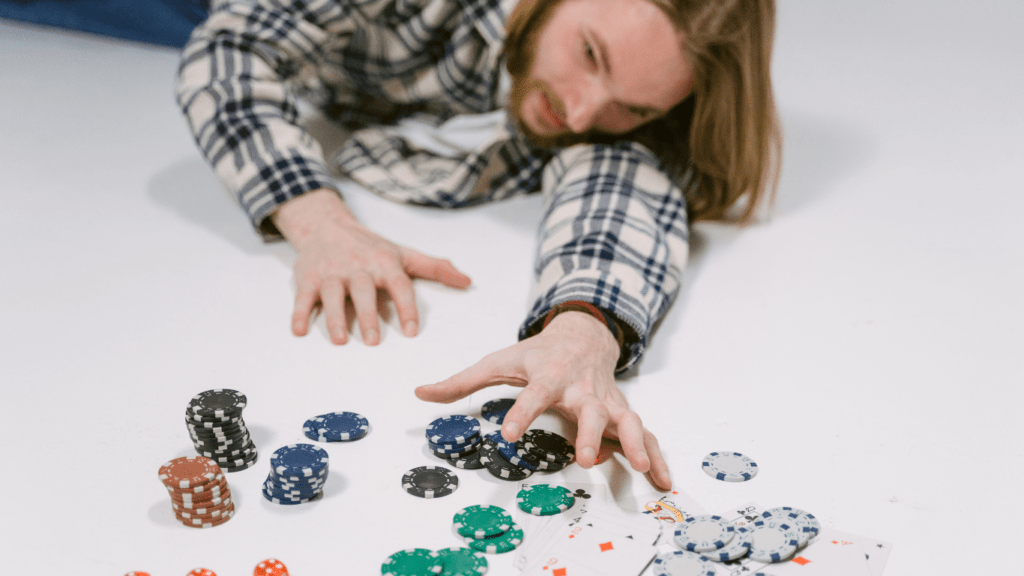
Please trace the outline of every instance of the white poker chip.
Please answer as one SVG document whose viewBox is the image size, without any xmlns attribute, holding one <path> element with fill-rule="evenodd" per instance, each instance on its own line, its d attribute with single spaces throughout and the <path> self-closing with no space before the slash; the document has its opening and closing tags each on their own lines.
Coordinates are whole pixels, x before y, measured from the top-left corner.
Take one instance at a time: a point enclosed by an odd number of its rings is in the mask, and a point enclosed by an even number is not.
<svg viewBox="0 0 1024 576">
<path fill-rule="evenodd" d="M 704 556 L 715 562 L 727 562 L 739 559 L 745 556 L 749 553 L 752 543 L 753 534 L 748 528 L 736 526 L 733 539 L 724 547 L 720 549 L 703 553 Z"/>
<path fill-rule="evenodd" d="M 717 576 L 716 565 L 706 558 L 696 553 L 685 551 L 672 551 L 657 555 L 652 565 L 654 576 Z"/>
<path fill-rule="evenodd" d="M 734 452 L 723 451 L 709 453 L 702 461 L 703 470 L 710 476 L 718 480 L 730 482 L 741 482 L 749 480 L 756 476 L 758 471 L 758 466 L 750 457 Z"/>
<path fill-rule="evenodd" d="M 753 533 L 753 542 L 748 556 L 752 559 L 761 562 L 779 562 L 789 558 L 797 549 L 799 540 L 795 528 L 783 520 L 768 519 L 756 520 L 749 528 Z"/>
<path fill-rule="evenodd" d="M 720 549 L 724 547 L 734 538 L 735 528 L 719 516 L 709 515 L 698 515 L 687 518 L 683 523 L 679 524 L 674 532 L 674 541 L 679 548 L 692 552 L 704 553 Z"/>
<path fill-rule="evenodd" d="M 783 519 L 795 525 L 799 539 L 798 548 L 801 548 L 807 545 L 808 541 L 819 533 L 821 529 L 820 523 L 814 515 L 793 507 L 777 507 L 766 510 L 761 513 L 762 518 L 770 518 Z"/>
</svg>

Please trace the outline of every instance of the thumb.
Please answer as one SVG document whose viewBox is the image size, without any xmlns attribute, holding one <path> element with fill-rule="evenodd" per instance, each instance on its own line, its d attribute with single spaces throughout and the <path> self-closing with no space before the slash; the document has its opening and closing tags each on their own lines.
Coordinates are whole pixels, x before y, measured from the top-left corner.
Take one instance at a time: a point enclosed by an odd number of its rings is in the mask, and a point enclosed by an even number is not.
<svg viewBox="0 0 1024 576">
<path fill-rule="evenodd" d="M 450 287 L 462 289 L 467 288 L 471 283 L 471 279 L 460 271 L 448 260 L 431 257 L 409 248 L 401 247 L 402 259 L 407 273 L 412 277 L 435 281 Z"/>
<path fill-rule="evenodd" d="M 504 369 L 505 358 L 508 354 L 508 349 L 489 355 L 469 368 L 435 384 L 421 386 L 415 389 L 415 393 L 418 398 L 425 401 L 441 403 L 450 403 L 456 401 L 484 388 L 500 384 L 509 384 L 524 387 L 527 383 L 524 379 L 508 375 Z"/>
</svg>

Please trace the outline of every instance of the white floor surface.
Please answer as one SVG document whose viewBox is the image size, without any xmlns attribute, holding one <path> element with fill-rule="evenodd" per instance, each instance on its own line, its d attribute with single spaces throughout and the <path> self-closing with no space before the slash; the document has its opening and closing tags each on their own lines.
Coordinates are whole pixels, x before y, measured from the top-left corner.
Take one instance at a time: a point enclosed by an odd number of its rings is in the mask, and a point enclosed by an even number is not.
<svg viewBox="0 0 1024 576">
<path fill-rule="evenodd" d="M 381 560 L 400 548 L 457 546 L 449 530 L 453 512 L 474 503 L 514 506 L 514 487 L 479 472 L 460 472 L 461 488 L 451 497 L 425 501 L 405 494 L 399 482 L 407 468 L 439 462 L 424 452 L 423 427 L 441 414 L 477 412 L 484 401 L 518 391 L 495 387 L 449 407 L 416 400 L 413 387 L 440 380 L 513 342 L 526 311 L 539 197 L 451 212 L 392 204 L 348 184 L 345 197 L 362 220 L 387 238 L 454 261 L 475 283 L 466 293 L 417 282 L 422 335 L 405 339 L 392 318 L 378 347 L 330 345 L 320 324 L 304 339 L 290 335 L 293 252 L 287 244 L 263 245 L 200 157 L 171 94 L 177 51 L 0 21 L 0 173 L 5 222 L 0 228 L 0 381 L 3 392 L 0 548 L 7 573 L 182 576 L 199 565 L 225 576 L 249 574 L 257 560 L 278 556 L 299 576 L 378 573 Z M 619 384 L 663 446 L 677 486 L 713 512 L 753 500 L 765 506 L 791 505 L 813 512 L 828 526 L 893 543 L 885 576 L 994 574 L 1019 563 L 1024 465 L 1020 413 L 1024 400 L 1024 39 L 1024 4 L 993 0 L 968 3 L 797 1 L 781 2 L 775 65 L 776 92 L 786 132 L 785 168 L 772 220 L 747 229 L 698 224 L 683 289 L 660 326 L 642 363 Z M 311 415 L 337 410 L 360 411 L 373 423 L 369 437 L 357 443 L 329 446 L 332 464 L 324 502 L 286 509 L 265 502 L 259 492 L 268 464 L 228 477 L 239 508 L 230 523 L 209 531 L 176 526 L 156 469 L 168 459 L 193 453 L 181 416 L 191 395 L 216 386 L 243 390 L 251 402 L 244 415 L 263 454 L 303 438 L 300 425 Z M 587 472 L 575 465 L 559 477 L 608 484 L 618 497 L 650 491 L 645 479 L 618 457 Z M 701 472 L 701 458 L 713 449 L 749 453 L 762 468 L 755 480 L 739 484 L 717 482 Z M 573 428 L 554 415 L 543 415 L 539 426 L 572 434 Z M 515 574 L 506 558 L 492 558 L 491 575 Z"/>
</svg>

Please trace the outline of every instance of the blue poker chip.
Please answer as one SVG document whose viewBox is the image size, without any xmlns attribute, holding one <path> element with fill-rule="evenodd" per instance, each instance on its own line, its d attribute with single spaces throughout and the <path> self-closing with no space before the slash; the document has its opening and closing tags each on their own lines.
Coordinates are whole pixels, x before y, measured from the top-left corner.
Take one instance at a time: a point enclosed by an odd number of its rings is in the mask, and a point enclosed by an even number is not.
<svg viewBox="0 0 1024 576">
<path fill-rule="evenodd" d="M 439 454 L 450 455 L 462 454 L 469 453 L 477 449 L 482 440 L 481 436 L 477 435 L 465 444 L 460 445 L 456 444 L 437 444 L 428 441 L 428 446 L 432 452 Z"/>
<path fill-rule="evenodd" d="M 771 518 L 758 520 L 748 526 L 753 536 L 752 545 L 748 554 L 749 558 L 761 562 L 780 562 L 789 558 L 796 550 L 799 544 L 799 538 L 795 527 L 784 520 Z"/>
<path fill-rule="evenodd" d="M 737 452 L 722 451 L 709 453 L 702 461 L 702 467 L 705 473 L 718 480 L 729 482 L 742 482 L 750 480 L 757 475 L 759 469 L 756 463 L 749 457 Z"/>
<path fill-rule="evenodd" d="M 723 548 L 732 541 L 735 536 L 735 527 L 719 516 L 713 515 L 698 515 L 689 517 L 683 522 L 678 524 L 674 532 L 674 542 L 680 548 L 692 552 L 702 553 L 715 551 Z"/>
<path fill-rule="evenodd" d="M 761 513 L 762 519 L 782 519 L 793 526 L 798 535 L 798 546 L 802 548 L 812 538 L 820 531 L 821 525 L 814 515 L 799 509 L 786 506 L 788 507 L 777 507 L 766 510 Z"/>
<path fill-rule="evenodd" d="M 326 451 L 310 444 L 301 443 L 288 445 L 277 449 L 271 457 L 271 468 L 277 473 L 283 476 L 308 477 L 316 475 L 322 471 L 328 465 L 329 459 Z"/>
<path fill-rule="evenodd" d="M 500 454 L 513 465 L 533 471 L 537 471 L 539 469 L 536 463 L 520 457 L 517 453 L 515 443 L 510 443 L 499 437 L 497 444 L 497 448 Z"/>
<path fill-rule="evenodd" d="M 481 412 L 484 419 L 493 424 L 499 425 L 503 424 L 504 419 L 508 412 L 517 400 L 508 398 L 487 401 L 483 406 Z"/>
<path fill-rule="evenodd" d="M 363 416 L 353 412 L 333 412 L 314 417 L 304 423 L 303 431 L 307 437 L 313 440 L 324 442 L 338 442 L 359 440 L 365 436 L 369 427 L 369 421 Z"/>
<path fill-rule="evenodd" d="M 480 423 L 475 417 L 464 415 L 452 415 L 436 419 L 430 423 L 426 430 L 426 435 L 430 442 L 437 444 L 464 444 L 469 440 L 480 433 Z"/>
<path fill-rule="evenodd" d="M 296 499 L 284 497 L 284 498 L 276 496 L 268 490 L 265 484 L 261 491 L 265 499 L 276 504 L 287 505 L 296 505 L 319 500 L 324 495 L 321 491 L 314 496 L 307 499 L 301 499 L 303 498 Z"/>
</svg>

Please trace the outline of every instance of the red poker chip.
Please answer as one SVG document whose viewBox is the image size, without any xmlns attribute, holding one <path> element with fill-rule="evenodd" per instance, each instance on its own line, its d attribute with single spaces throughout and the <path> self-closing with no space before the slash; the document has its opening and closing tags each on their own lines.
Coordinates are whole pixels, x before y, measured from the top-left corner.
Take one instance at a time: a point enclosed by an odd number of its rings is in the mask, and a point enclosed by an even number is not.
<svg viewBox="0 0 1024 576">
<path fill-rule="evenodd" d="M 230 491 L 225 480 L 221 480 L 210 486 L 204 487 L 204 490 L 197 492 L 185 492 L 177 490 L 168 489 L 168 493 L 171 498 L 182 501 L 195 501 L 219 497 Z"/>
<path fill-rule="evenodd" d="M 208 503 L 201 503 L 192 507 L 183 506 L 176 503 L 172 503 L 172 508 L 176 514 L 183 515 L 207 515 L 224 509 L 233 503 L 232 498 L 226 498 L 220 501 Z"/>
<path fill-rule="evenodd" d="M 134 572 L 129 572 L 124 576 L 150 576 L 150 574 L 146 572 L 136 571 L 132 571 Z"/>
<path fill-rule="evenodd" d="M 172 507 L 176 509 L 183 509 L 187 510 L 200 508 L 204 508 L 216 506 L 225 502 L 231 500 L 231 493 L 228 492 L 224 494 L 210 499 L 195 501 L 189 501 L 171 500 Z"/>
<path fill-rule="evenodd" d="M 214 520 L 185 520 L 178 518 L 176 519 L 183 525 L 192 528 L 202 529 L 219 526 L 225 523 L 233 517 L 235 511 L 231 511 Z"/>
<path fill-rule="evenodd" d="M 271 558 L 258 563 L 254 570 L 253 576 L 289 576 L 287 568 L 283 563 L 276 559 Z"/>
<path fill-rule="evenodd" d="M 217 463 L 210 459 L 202 456 L 188 456 L 174 459 L 163 464 L 158 471 L 159 478 L 165 486 L 178 489 L 191 489 L 208 484 L 216 479 L 222 472 Z"/>
<path fill-rule="evenodd" d="M 216 576 L 216 574 L 211 570 L 204 568 L 196 568 L 188 573 L 186 576 Z"/>
<path fill-rule="evenodd" d="M 221 489 L 226 483 L 225 477 L 221 474 L 210 482 L 206 484 L 189 488 L 178 488 L 166 487 L 169 493 L 180 495 L 199 495 L 212 490 Z"/>
<path fill-rule="evenodd" d="M 235 508 L 234 503 L 230 502 L 217 509 L 210 509 L 201 513 L 194 513 L 191 511 L 175 511 L 175 517 L 180 521 L 211 521 L 219 519 L 234 512 Z"/>
</svg>

